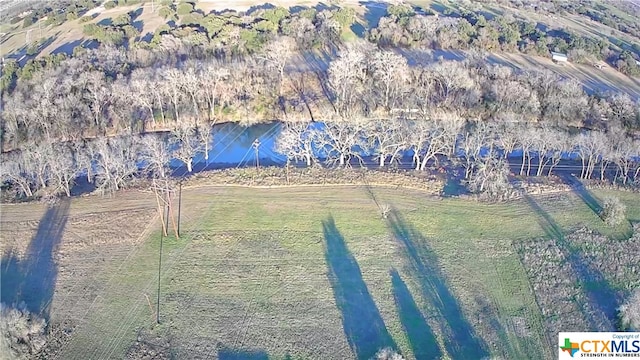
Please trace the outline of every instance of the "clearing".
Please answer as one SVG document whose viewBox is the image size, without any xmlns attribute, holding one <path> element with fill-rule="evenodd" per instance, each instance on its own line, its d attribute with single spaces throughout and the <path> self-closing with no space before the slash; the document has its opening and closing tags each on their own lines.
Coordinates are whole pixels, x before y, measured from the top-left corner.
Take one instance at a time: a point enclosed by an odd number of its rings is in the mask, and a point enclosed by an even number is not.
<svg viewBox="0 0 640 360">
<path fill-rule="evenodd" d="M 459 199 L 440 199 L 415 190 L 346 186 L 265 188 L 208 186 L 183 189 L 182 239 L 165 238 L 163 245 L 160 324 L 155 326 L 155 306 L 158 276 L 159 221 L 155 214 L 155 197 L 149 192 L 122 192 L 111 198 L 81 197 L 49 207 L 38 204 L 3 205 L 2 230 L 3 240 L 3 295 L 21 281 L 5 282 L 12 277 L 37 284 L 44 298 L 30 300 L 30 305 L 50 315 L 58 342 L 48 349 L 50 359 L 119 359 L 139 355 L 143 348 L 186 359 L 231 358 L 329 358 L 368 357 L 382 346 L 395 346 L 409 358 L 448 355 L 458 359 L 485 353 L 506 358 L 552 358 L 555 354 L 531 283 L 514 243 L 548 237 L 548 222 L 565 232 L 586 226 L 611 237 L 624 238 L 630 231 L 629 223 L 614 229 L 607 228 L 585 200 L 615 193 L 627 204 L 629 221 L 640 222 L 640 194 L 599 190 L 584 194 L 565 193 L 492 205 Z M 375 202 L 393 207 L 387 219 L 383 219 Z M 45 269 L 38 278 L 23 269 Z"/>
</svg>

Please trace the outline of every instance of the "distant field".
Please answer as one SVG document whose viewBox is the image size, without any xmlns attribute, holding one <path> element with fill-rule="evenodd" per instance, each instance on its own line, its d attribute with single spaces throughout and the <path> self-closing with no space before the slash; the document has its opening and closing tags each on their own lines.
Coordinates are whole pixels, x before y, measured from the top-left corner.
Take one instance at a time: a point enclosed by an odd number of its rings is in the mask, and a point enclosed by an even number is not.
<svg viewBox="0 0 640 360">
<path fill-rule="evenodd" d="M 63 236 L 55 262 L 59 274 L 51 303 L 51 316 L 62 342 L 50 352 L 55 359 L 121 359 L 137 342 L 185 359 L 286 357 L 323 358 L 366 357 L 380 347 L 394 345 L 407 357 L 450 354 L 456 358 L 482 353 L 507 358 L 552 358 L 554 353 L 544 330 L 543 320 L 526 273 L 512 243 L 546 235 L 540 209 L 565 232 L 585 225 L 617 238 L 629 232 L 628 224 L 614 230 L 604 227 L 601 220 L 577 195 L 566 194 L 536 199 L 539 210 L 523 200 L 497 205 L 430 197 L 417 191 L 335 186 L 261 189 L 218 187 L 193 188 L 184 191 L 182 239 L 164 239 L 163 250 L 160 325 L 154 325 L 159 236 L 154 196 L 143 193 L 123 193 L 113 199 L 79 198 L 70 202 L 66 217 L 48 218 L 43 206 L 27 204 L 3 207 L 2 234 L 13 234 L 4 249 L 26 247 L 35 229 L 52 226 L 37 222 L 41 215 L 51 223 L 63 220 Z M 640 221 L 640 194 L 615 192 L 629 207 L 629 220 Z M 389 204 L 395 210 L 384 221 L 373 199 L 382 204 Z M 593 192 L 596 197 L 613 192 Z"/>
</svg>

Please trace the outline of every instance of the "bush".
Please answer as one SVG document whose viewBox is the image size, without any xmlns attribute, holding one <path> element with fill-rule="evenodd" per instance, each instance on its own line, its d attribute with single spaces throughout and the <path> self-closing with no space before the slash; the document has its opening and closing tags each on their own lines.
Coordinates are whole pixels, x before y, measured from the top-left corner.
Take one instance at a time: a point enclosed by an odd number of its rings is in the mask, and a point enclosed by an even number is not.
<svg viewBox="0 0 640 360">
<path fill-rule="evenodd" d="M 193 4 L 189 3 L 180 3 L 177 8 L 177 11 L 178 15 L 186 15 L 190 13 L 194 10 L 194 8 Z"/>
<path fill-rule="evenodd" d="M 116 7 L 117 5 L 118 4 L 114 1 L 108 1 L 104 3 L 104 7 L 107 9 L 111 9 Z"/>
<path fill-rule="evenodd" d="M 35 18 L 31 16 L 28 16 L 24 19 L 23 24 L 23 28 L 25 28 L 33 24 L 36 20 Z"/>
<path fill-rule="evenodd" d="M 173 0 L 161 0 L 160 3 L 162 5 L 169 7 L 173 5 Z"/>
<path fill-rule="evenodd" d="M 159 9 L 159 15 L 165 19 L 169 18 L 173 18 L 175 15 L 174 11 L 172 10 L 168 7 L 163 7 Z"/>
<path fill-rule="evenodd" d="M 604 199 L 603 206 L 601 213 L 601 217 L 604 222 L 609 226 L 614 226 L 618 225 L 622 223 L 626 220 L 626 206 L 616 197 L 609 197 Z"/>
<path fill-rule="evenodd" d="M 79 19 L 79 23 L 85 23 L 92 20 L 93 18 L 90 16 L 84 16 Z"/>
<path fill-rule="evenodd" d="M 618 308 L 621 330 L 626 331 L 640 331 L 640 288 L 635 290 L 630 298 L 622 305 Z"/>
<path fill-rule="evenodd" d="M 30 44 L 27 48 L 26 53 L 28 56 L 32 56 L 37 54 L 39 51 L 39 43 L 33 43 L 35 44 Z"/>
<path fill-rule="evenodd" d="M 382 349 L 377 352 L 373 359 L 378 360 L 404 360 L 405 358 L 392 349 L 387 347 L 387 348 Z"/>
<path fill-rule="evenodd" d="M 66 19 L 67 21 L 71 21 L 76 19 L 78 18 L 78 14 L 75 12 L 69 12 L 68 14 L 67 12 Z"/>
<path fill-rule="evenodd" d="M 468 187 L 471 192 L 479 194 L 481 197 L 491 201 L 500 201 L 508 199 L 512 195 L 513 189 L 509 180 L 509 170 L 508 163 L 501 158 L 498 159 L 490 157 L 479 162 L 478 168 L 470 177 L 468 181 Z"/>
<path fill-rule="evenodd" d="M 41 350 L 46 343 L 46 321 L 27 311 L 26 309 L 10 307 L 0 303 L 0 354 L 8 355 L 9 358 L 14 358 L 18 359 L 25 358 L 31 358 Z"/>
<path fill-rule="evenodd" d="M 101 28 L 96 24 L 87 24 L 83 26 L 83 34 L 87 36 L 94 36 L 100 32 Z"/>
<path fill-rule="evenodd" d="M 131 16 L 128 14 L 122 14 L 118 16 L 112 21 L 112 25 L 115 26 L 124 26 L 130 24 L 131 20 Z"/>
</svg>

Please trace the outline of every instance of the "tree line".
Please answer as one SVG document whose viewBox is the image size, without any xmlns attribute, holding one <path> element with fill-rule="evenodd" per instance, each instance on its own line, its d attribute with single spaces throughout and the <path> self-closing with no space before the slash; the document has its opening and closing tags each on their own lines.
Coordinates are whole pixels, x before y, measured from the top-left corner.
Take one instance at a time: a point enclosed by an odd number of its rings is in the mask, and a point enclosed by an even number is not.
<svg viewBox="0 0 640 360">
<path fill-rule="evenodd" d="M 470 55 L 467 61 L 434 61 L 426 65 L 409 66 L 407 58 L 390 51 L 379 50 L 370 45 L 347 47 L 324 69 L 313 64 L 315 60 L 305 61 L 293 57 L 298 51 L 291 37 L 280 37 L 259 54 L 238 60 L 184 60 L 171 57 L 151 57 L 149 53 L 127 52 L 113 48 L 105 48 L 89 51 L 81 57 L 63 60 L 56 66 L 37 73 L 30 79 L 20 79 L 10 93 L 4 92 L 3 130 L 4 150 L 16 149 L 41 141 L 63 141 L 98 136 L 174 129 L 186 124 L 196 128 L 198 124 L 249 118 L 269 120 L 303 117 L 329 119 L 336 116 L 346 119 L 359 117 L 388 118 L 394 116 L 412 116 L 433 111 L 454 111 L 464 118 L 492 122 L 521 122 L 563 128 L 581 128 L 632 133 L 640 128 L 640 104 L 625 93 L 586 94 L 577 80 L 563 78 L 549 71 L 516 71 L 508 67 L 489 63 L 481 56 Z"/>
<path fill-rule="evenodd" d="M 226 120 L 259 118 L 267 120 L 282 119 L 291 121 L 278 143 L 287 157 L 313 163 L 312 147 L 325 149 L 327 160 L 340 166 L 366 154 L 376 155 L 383 166 L 396 160 L 404 151 L 412 151 L 417 170 L 425 170 L 428 164 L 444 155 L 461 166 L 471 187 L 484 192 L 505 180 L 509 170 L 503 155 L 518 150 L 522 152 L 521 175 L 543 175 L 552 173 L 563 154 L 576 153 L 583 163 L 582 178 L 607 178 L 624 184 L 637 180 L 638 143 L 631 136 L 640 126 L 640 106 L 626 94 L 587 95 L 575 80 L 564 79 L 549 71 L 517 72 L 508 67 L 490 64 L 480 55 L 471 55 L 467 61 L 438 61 L 425 65 L 409 66 L 406 57 L 365 44 L 344 48 L 326 69 L 306 63 L 296 64 L 294 71 L 286 67 L 297 50 L 295 40 L 282 36 L 259 53 L 236 60 L 186 60 L 169 56 L 102 48 L 86 52 L 82 57 L 63 60 L 56 66 L 17 81 L 11 93 L 4 93 L 3 132 L 3 181 L 28 198 L 42 189 L 53 189 L 55 193 L 69 194 L 74 180 L 80 174 L 106 192 L 119 189 L 140 173 L 138 163 L 153 164 L 153 176 L 167 176 L 167 159 L 179 159 L 190 172 L 197 153 L 208 154 L 212 125 Z M 322 131 L 301 131 L 299 119 L 318 119 L 326 124 Z M 153 131 L 166 131 L 170 137 L 150 145 L 151 137 L 138 135 Z M 610 166 L 617 166 L 614 174 L 605 173 Z M 161 166 L 149 158 L 160 159 Z"/>
<path fill-rule="evenodd" d="M 622 41 L 613 43 L 606 38 L 580 35 L 572 31 L 559 28 L 548 28 L 537 23 L 517 18 L 510 14 L 493 16 L 489 21 L 480 11 L 473 11 L 462 7 L 454 13 L 449 10 L 447 16 L 435 16 L 434 12 L 419 13 L 407 5 L 390 5 L 385 16 L 381 18 L 378 26 L 369 30 L 367 38 L 371 41 L 384 47 L 436 48 L 445 49 L 476 49 L 492 52 L 500 51 L 521 53 L 548 57 L 550 51 L 566 53 L 572 62 L 592 64 L 600 60 L 607 61 L 623 73 L 630 76 L 640 76 L 640 67 L 635 61 L 640 58 L 640 44 L 626 47 Z"/>
</svg>

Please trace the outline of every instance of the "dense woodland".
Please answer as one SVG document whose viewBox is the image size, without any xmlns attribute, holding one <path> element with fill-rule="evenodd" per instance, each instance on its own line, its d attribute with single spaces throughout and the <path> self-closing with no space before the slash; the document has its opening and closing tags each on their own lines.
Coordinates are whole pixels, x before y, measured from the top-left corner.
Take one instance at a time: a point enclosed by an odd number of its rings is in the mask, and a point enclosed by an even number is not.
<svg viewBox="0 0 640 360">
<path fill-rule="evenodd" d="M 246 122 L 284 120 L 285 127 L 278 141 L 278 150 L 292 160 L 301 160 L 310 165 L 323 162 L 345 167 L 355 159 L 373 155 L 383 167 L 394 163 L 403 154 L 412 153 L 416 170 L 426 170 L 435 162 L 445 161 L 463 170 L 469 189 L 499 197 L 508 186 L 507 154 L 522 154 L 519 175 L 550 175 L 563 157 L 573 154 L 582 164 L 581 178 L 606 179 L 623 184 L 640 183 L 640 143 L 634 137 L 640 129 L 640 103 L 621 93 L 587 95 L 580 84 L 548 71 L 517 72 L 508 67 L 489 64 L 480 51 L 471 51 L 465 62 L 436 60 L 427 65 L 410 66 L 405 58 L 385 48 L 392 44 L 385 32 L 385 21 L 410 28 L 423 17 L 406 7 L 391 7 L 377 30 L 369 32 L 370 42 L 341 42 L 353 12 L 343 9 L 305 10 L 292 14 L 281 8 L 262 10 L 247 18 L 218 14 L 225 22 L 207 30 L 199 43 L 193 40 L 195 26 L 159 29 L 149 43 L 119 49 L 104 42 L 97 50 L 79 49 L 70 59 L 60 54 L 29 62 L 20 69 L 12 62 L 3 69 L 2 180 L 24 198 L 41 194 L 68 194 L 77 176 L 82 176 L 104 191 L 119 190 L 137 175 L 168 176 L 169 159 L 179 159 L 191 172 L 196 154 L 207 154 L 211 144 L 211 126 L 218 122 L 238 120 Z M 436 20 L 451 23 L 435 30 L 435 39 L 452 41 L 454 30 L 465 17 Z M 177 17 L 200 14 L 179 4 L 166 5 Z M 135 18 L 131 14 L 125 19 L 114 21 L 109 27 L 124 26 Z M 323 121 L 324 126 L 309 126 L 309 120 Z M 148 132 L 162 131 L 164 136 L 143 136 Z M 219 41 L 222 33 L 233 41 Z M 209 14 L 198 21 L 210 21 Z"/>
</svg>

